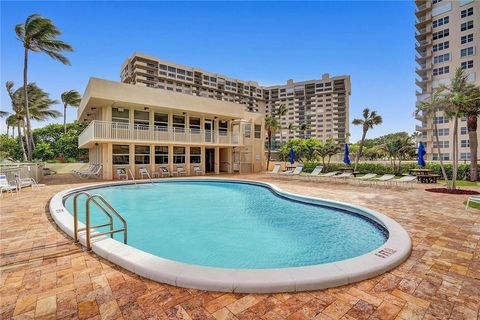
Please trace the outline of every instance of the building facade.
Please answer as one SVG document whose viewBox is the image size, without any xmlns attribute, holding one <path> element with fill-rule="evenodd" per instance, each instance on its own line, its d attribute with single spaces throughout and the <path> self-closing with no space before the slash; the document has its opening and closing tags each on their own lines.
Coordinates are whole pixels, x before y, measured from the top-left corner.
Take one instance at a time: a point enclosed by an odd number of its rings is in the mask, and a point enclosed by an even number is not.
<svg viewBox="0 0 480 320">
<path fill-rule="evenodd" d="M 449 84 L 457 68 L 462 68 L 468 76 L 468 80 L 480 85 L 480 61 L 478 52 L 480 41 L 480 1 L 466 0 L 455 1 L 437 0 L 417 1 L 415 10 L 416 20 L 416 61 L 418 65 L 416 71 L 417 75 L 416 84 L 419 88 L 417 92 L 417 104 L 429 99 L 434 89 L 443 84 Z M 453 144 L 453 122 L 446 118 L 441 109 L 433 119 L 417 118 L 423 122 L 415 127 L 422 135 L 422 139 L 426 145 L 427 160 L 438 160 L 437 143 L 434 138 L 433 121 L 437 122 L 441 155 L 444 160 L 452 160 Z M 465 117 L 459 120 L 458 130 L 459 140 L 459 159 L 465 161 L 470 159 L 469 141 Z"/>
<path fill-rule="evenodd" d="M 90 163 L 102 164 L 103 179 L 118 179 L 117 168 L 126 168 L 132 176 L 139 177 L 139 169 L 145 167 L 151 172 L 159 172 L 160 167 L 166 167 L 171 172 L 175 172 L 181 166 L 189 176 L 194 173 L 193 166 L 200 166 L 202 173 L 213 174 L 238 172 L 242 173 L 261 172 L 265 166 L 264 145 L 265 136 L 263 127 L 264 117 L 263 113 L 246 111 L 235 103 L 179 93 L 99 79 L 91 77 L 78 110 L 78 121 L 89 123 L 79 137 L 79 147 L 89 150 Z"/>
<path fill-rule="evenodd" d="M 267 87 L 261 86 L 255 81 L 244 81 L 205 71 L 201 69 L 168 62 L 154 57 L 139 53 L 135 53 L 123 63 L 121 70 L 121 82 L 144 86 L 234 103 L 250 112 L 257 112 L 263 114 L 273 114 L 283 103 L 288 109 L 287 114 L 280 120 L 282 129 L 275 137 L 277 141 L 291 137 L 316 137 L 322 140 L 332 138 L 344 143 L 347 139 L 349 120 L 349 114 L 350 76 L 331 77 L 325 73 L 320 80 L 297 82 L 290 80 L 284 85 L 271 86 Z M 298 130 L 303 123 L 307 124 L 307 130 Z"/>
</svg>

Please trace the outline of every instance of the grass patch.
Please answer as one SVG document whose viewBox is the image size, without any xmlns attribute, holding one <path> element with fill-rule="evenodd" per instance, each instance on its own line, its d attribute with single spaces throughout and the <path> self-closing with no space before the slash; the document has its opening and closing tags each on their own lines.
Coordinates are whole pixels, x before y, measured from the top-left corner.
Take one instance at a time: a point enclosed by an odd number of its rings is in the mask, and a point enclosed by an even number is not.
<svg viewBox="0 0 480 320">
<path fill-rule="evenodd" d="M 458 180 L 460 181 L 456 181 L 456 185 L 459 186 L 480 186 L 480 182 L 474 182 L 462 180 Z M 438 180 L 438 182 L 444 184 L 445 182 L 445 180 Z M 449 183 L 451 183 L 451 180 L 449 180 Z"/>
</svg>

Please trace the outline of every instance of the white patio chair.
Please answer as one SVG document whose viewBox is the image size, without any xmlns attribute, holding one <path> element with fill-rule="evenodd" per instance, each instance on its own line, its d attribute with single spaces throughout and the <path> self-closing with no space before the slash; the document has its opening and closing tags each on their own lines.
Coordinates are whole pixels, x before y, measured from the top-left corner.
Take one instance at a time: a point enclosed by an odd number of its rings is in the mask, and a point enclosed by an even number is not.
<svg viewBox="0 0 480 320">
<path fill-rule="evenodd" d="M 6 175 L 2 175 L 4 174 L 0 175 L 0 196 L 3 196 L 3 193 L 4 191 L 8 193 L 9 191 L 13 196 L 13 192 L 18 192 L 18 189 L 16 183 L 13 181 L 8 182 Z"/>
<path fill-rule="evenodd" d="M 196 176 L 197 175 L 202 175 L 203 173 L 202 168 L 201 170 L 200 165 L 195 165 L 193 166 L 193 170 Z"/>
<path fill-rule="evenodd" d="M 128 180 L 128 173 L 125 167 L 117 167 L 116 170 L 117 175 L 119 179 L 125 178 L 125 180 Z"/>
<path fill-rule="evenodd" d="M 186 171 L 183 166 L 177 166 L 175 171 L 173 173 L 174 176 L 183 176 L 181 175 L 185 176 L 186 175 Z"/>
<path fill-rule="evenodd" d="M 139 170 L 140 176 L 141 174 L 141 179 L 144 179 L 144 175 L 145 176 L 149 179 L 151 179 L 150 173 L 149 173 L 147 168 L 145 167 L 140 167 Z"/>
<path fill-rule="evenodd" d="M 470 196 L 467 200 L 465 210 L 468 210 L 470 202 L 477 203 L 479 203 L 480 205 L 480 195 L 476 195 L 474 196 Z"/>
<path fill-rule="evenodd" d="M 160 166 L 159 169 L 160 176 L 163 178 L 164 177 L 171 177 L 172 175 L 169 170 L 166 166 Z"/>
</svg>

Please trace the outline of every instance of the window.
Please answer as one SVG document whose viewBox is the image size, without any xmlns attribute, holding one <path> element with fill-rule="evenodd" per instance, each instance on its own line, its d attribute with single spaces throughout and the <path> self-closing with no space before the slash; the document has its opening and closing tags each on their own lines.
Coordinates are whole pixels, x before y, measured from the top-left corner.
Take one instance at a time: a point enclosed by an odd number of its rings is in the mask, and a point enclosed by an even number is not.
<svg viewBox="0 0 480 320">
<path fill-rule="evenodd" d="M 473 60 L 469 60 L 469 61 L 462 62 L 461 65 L 461 69 L 468 69 L 473 68 Z"/>
<path fill-rule="evenodd" d="M 432 39 L 435 40 L 443 38 L 449 36 L 449 29 L 445 29 L 440 31 L 432 33 Z"/>
<path fill-rule="evenodd" d="M 185 162 L 185 147 L 174 147 L 173 150 L 173 163 L 176 164 L 184 164 Z"/>
<path fill-rule="evenodd" d="M 135 164 L 149 164 L 150 162 L 150 146 L 135 145 Z"/>
<path fill-rule="evenodd" d="M 461 11 L 461 18 L 466 18 L 464 17 L 472 16 L 473 14 L 473 7 L 466 9 Z"/>
<path fill-rule="evenodd" d="M 467 134 L 467 127 L 461 127 L 460 130 L 460 134 L 463 135 Z"/>
<path fill-rule="evenodd" d="M 227 136 L 228 130 L 228 122 L 226 121 L 219 121 L 219 135 L 223 136 Z"/>
<path fill-rule="evenodd" d="M 156 127 L 167 128 L 168 126 L 168 114 L 164 113 L 155 113 L 154 116 L 154 124 Z"/>
<path fill-rule="evenodd" d="M 185 116 L 183 115 L 173 115 L 173 128 L 184 129 L 185 127 Z"/>
<path fill-rule="evenodd" d="M 190 163 L 194 164 L 198 164 L 201 163 L 201 148 L 199 147 L 190 147 Z"/>
<path fill-rule="evenodd" d="M 463 57 L 469 56 L 474 54 L 474 47 L 469 47 L 467 48 L 461 49 L 460 56 Z"/>
<path fill-rule="evenodd" d="M 201 126 L 200 125 L 200 118 L 192 117 L 190 117 L 189 120 L 189 126 L 193 133 L 199 133 L 200 131 Z"/>
<path fill-rule="evenodd" d="M 469 140 L 461 140 L 461 142 L 460 146 L 463 148 L 471 147 L 470 146 Z"/>
<path fill-rule="evenodd" d="M 449 148 L 449 141 L 438 141 L 438 143 L 437 145 L 437 141 L 433 141 L 433 148 L 438 148 L 436 147 L 445 148 Z"/>
<path fill-rule="evenodd" d="M 255 124 L 254 127 L 254 136 L 256 139 L 260 139 L 261 137 L 261 125 Z"/>
<path fill-rule="evenodd" d="M 441 128 L 436 131 L 434 129 L 433 134 L 434 136 L 437 135 L 436 133 L 438 133 L 438 137 L 439 136 L 445 136 L 449 135 L 449 128 Z"/>
<path fill-rule="evenodd" d="M 113 145 L 112 152 L 112 164 L 117 165 L 129 165 L 129 145 Z"/>
<path fill-rule="evenodd" d="M 469 35 L 462 36 L 461 39 L 461 44 L 465 44 L 468 43 L 473 42 L 473 34 L 469 34 Z"/>
<path fill-rule="evenodd" d="M 432 4 L 435 4 L 440 2 L 443 0 L 432 0 Z"/>
<path fill-rule="evenodd" d="M 439 27 L 441 26 L 449 23 L 449 16 L 447 16 L 442 18 L 441 18 L 433 21 L 432 24 L 433 28 Z"/>
<path fill-rule="evenodd" d="M 442 116 L 438 116 L 440 117 L 436 117 L 435 116 L 434 121 L 436 124 L 441 124 L 448 123 L 449 121 L 448 119 Z"/>
<path fill-rule="evenodd" d="M 434 56 L 433 62 L 434 64 L 441 63 L 445 62 L 450 60 L 450 54 L 448 53 L 446 54 L 441 55 L 437 56 Z"/>
<path fill-rule="evenodd" d="M 471 153 L 469 152 L 463 152 L 461 153 L 460 154 L 460 160 L 470 160 L 471 156 Z"/>
<path fill-rule="evenodd" d="M 119 108 L 112 108 L 112 122 L 129 123 L 129 109 Z"/>
<path fill-rule="evenodd" d="M 148 126 L 149 124 L 149 113 L 148 111 L 144 111 L 134 110 L 134 123 L 135 125 Z"/>
<path fill-rule="evenodd" d="M 469 22 L 462 23 L 461 26 L 461 31 L 465 31 L 473 28 L 473 21 L 467 21 Z"/>
<path fill-rule="evenodd" d="M 433 48 L 433 52 L 440 51 L 446 49 L 450 48 L 449 47 L 449 41 L 446 41 L 441 43 L 435 44 L 434 43 L 432 50 Z"/>
<path fill-rule="evenodd" d="M 155 146 L 155 156 L 154 161 L 155 159 L 155 164 L 168 164 L 168 146 Z"/>
<path fill-rule="evenodd" d="M 441 154 L 442 160 L 449 161 L 450 159 L 449 154 L 447 153 L 443 153 Z M 432 158 L 432 160 L 436 160 L 436 161 L 440 160 L 438 158 L 438 153 L 433 153 Z"/>
<path fill-rule="evenodd" d="M 442 67 L 434 69 L 433 70 L 433 76 L 435 76 L 449 73 L 449 66 L 444 66 L 446 67 Z"/>
<path fill-rule="evenodd" d="M 245 138 L 250 138 L 251 136 L 251 125 L 248 123 L 244 125 L 244 134 Z"/>
</svg>

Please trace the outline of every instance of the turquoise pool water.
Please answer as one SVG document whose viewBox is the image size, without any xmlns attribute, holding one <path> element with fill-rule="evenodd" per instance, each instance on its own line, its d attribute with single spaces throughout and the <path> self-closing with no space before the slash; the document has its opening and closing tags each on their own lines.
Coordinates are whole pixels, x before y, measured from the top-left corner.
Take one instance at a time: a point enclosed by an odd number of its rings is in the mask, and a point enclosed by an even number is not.
<svg viewBox="0 0 480 320">
<path fill-rule="evenodd" d="M 92 194 L 101 194 L 128 222 L 128 245 L 158 256 L 186 263 L 214 267 L 246 269 L 297 267 L 333 262 L 358 256 L 376 249 L 386 241 L 385 231 L 381 227 L 369 220 L 342 210 L 324 206 L 311 205 L 281 197 L 273 193 L 269 188 L 245 183 L 200 181 L 172 181 L 134 185 L 111 186 L 88 191 Z M 96 225 L 108 220 L 94 208 L 91 221 Z M 79 197 L 80 219 L 84 221 L 84 208 L 85 198 Z M 71 195 L 65 203 L 67 209 L 73 213 Z M 114 237 L 121 241 L 122 235 L 118 234 Z M 115 226 L 120 227 L 119 221 L 115 221 Z"/>
</svg>

